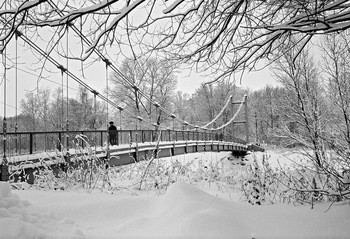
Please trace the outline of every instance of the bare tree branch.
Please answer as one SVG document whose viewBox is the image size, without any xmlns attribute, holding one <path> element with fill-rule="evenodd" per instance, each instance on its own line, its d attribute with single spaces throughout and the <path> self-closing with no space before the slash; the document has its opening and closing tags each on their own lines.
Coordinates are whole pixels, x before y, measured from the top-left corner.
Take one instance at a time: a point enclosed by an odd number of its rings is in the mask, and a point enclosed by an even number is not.
<svg viewBox="0 0 350 239">
<path fill-rule="evenodd" d="M 216 76 L 215 80 L 222 78 L 231 78 L 237 71 L 254 69 L 257 64 L 263 59 L 273 60 L 279 57 L 282 53 L 275 51 L 283 45 L 288 45 L 292 48 L 297 48 L 295 58 L 315 34 L 327 34 L 335 32 L 342 32 L 350 27 L 350 5 L 347 0 L 319 0 L 311 1 L 301 0 L 297 1 L 283 0 L 254 1 L 242 0 L 237 1 L 219 0 L 178 0 L 159 2 L 148 0 L 105 0 L 101 1 L 91 0 L 79 0 L 75 1 L 61 0 L 54 4 L 52 0 L 8 0 L 1 3 L 0 18 L 0 39 L 3 43 L 0 49 L 1 52 L 19 29 L 24 34 L 45 39 L 42 29 L 52 29 L 79 24 L 81 34 L 89 39 L 91 44 L 87 45 L 81 38 L 81 52 L 75 58 L 83 61 L 91 57 L 92 52 L 96 49 L 102 52 L 107 52 L 111 49 L 119 49 L 119 53 L 123 53 L 126 45 L 132 49 L 133 55 L 162 55 L 175 62 L 189 64 L 199 70 L 208 70 Z M 289 45 L 291 36 L 301 39 L 293 45 Z"/>
</svg>

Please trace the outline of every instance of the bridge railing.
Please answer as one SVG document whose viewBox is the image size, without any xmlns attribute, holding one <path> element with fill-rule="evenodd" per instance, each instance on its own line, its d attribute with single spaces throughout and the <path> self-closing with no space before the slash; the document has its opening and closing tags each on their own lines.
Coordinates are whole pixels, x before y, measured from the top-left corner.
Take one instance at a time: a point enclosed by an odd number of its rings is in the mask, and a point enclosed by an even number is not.
<svg viewBox="0 0 350 239">
<path fill-rule="evenodd" d="M 48 152 L 57 150 L 61 150 L 74 147 L 73 139 L 75 144 L 79 144 L 79 146 L 84 147 L 88 145 L 93 146 L 105 146 L 107 143 L 107 130 L 87 130 L 83 131 L 68 131 L 70 132 L 62 131 L 34 132 L 8 132 L 4 137 L 4 133 L 0 133 L 0 157 L 4 155 L 8 156 L 32 154 L 40 152 Z M 243 140 L 220 134 L 209 132 L 178 130 L 161 130 L 157 131 L 153 130 L 117 130 L 119 131 L 109 133 L 116 135 L 115 143 L 116 145 L 133 143 L 154 142 L 160 139 L 160 141 L 177 141 L 198 140 L 207 141 L 216 140 L 232 142 L 245 143 Z M 83 136 L 74 140 L 78 134 L 79 135 Z"/>
</svg>

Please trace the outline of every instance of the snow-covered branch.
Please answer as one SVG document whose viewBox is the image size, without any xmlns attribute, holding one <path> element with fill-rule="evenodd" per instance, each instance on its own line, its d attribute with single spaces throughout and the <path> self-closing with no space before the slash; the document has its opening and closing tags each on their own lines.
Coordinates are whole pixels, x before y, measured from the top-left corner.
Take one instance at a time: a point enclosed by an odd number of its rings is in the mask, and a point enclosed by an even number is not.
<svg viewBox="0 0 350 239">
<path fill-rule="evenodd" d="M 278 49 L 283 45 L 290 45 L 290 37 L 305 39 L 297 42 L 291 47 L 302 49 L 306 46 L 313 35 L 344 31 L 350 27 L 350 6 L 346 0 L 328 1 L 324 0 L 310 1 L 289 1 L 285 0 L 255 1 L 183 0 L 164 1 L 156 4 L 151 0 L 138 0 L 130 1 L 116 0 L 92 1 L 74 1 L 62 0 L 55 3 L 51 0 L 34 0 L 30 1 L 20 0 L 9 0 L 2 3 L 0 13 L 0 40 L 4 42 L 1 51 L 13 37 L 17 30 L 44 38 L 39 28 L 54 28 L 81 23 L 81 34 L 89 38 L 91 45 L 83 47 L 84 56 L 78 55 L 82 60 L 89 56 L 94 49 L 105 50 L 109 46 L 121 48 L 127 45 L 132 49 L 133 54 L 152 54 L 156 52 L 165 54 L 167 58 L 179 62 L 185 62 L 202 70 L 209 70 L 219 78 L 229 77 L 236 72 L 243 69 L 247 70 L 254 68 L 261 59 L 274 59 L 280 55 Z"/>
</svg>

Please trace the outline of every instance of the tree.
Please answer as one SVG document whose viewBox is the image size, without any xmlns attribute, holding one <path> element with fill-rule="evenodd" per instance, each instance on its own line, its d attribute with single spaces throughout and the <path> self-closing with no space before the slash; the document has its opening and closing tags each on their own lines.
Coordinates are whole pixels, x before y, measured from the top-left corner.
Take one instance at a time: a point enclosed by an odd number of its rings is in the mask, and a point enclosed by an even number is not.
<svg viewBox="0 0 350 239">
<path fill-rule="evenodd" d="M 280 126 L 283 122 L 284 124 L 282 114 L 279 113 L 283 111 L 280 106 L 279 102 L 283 102 L 283 99 L 286 93 L 284 88 L 278 87 L 266 86 L 264 89 L 257 91 L 251 93 L 250 98 L 250 120 L 251 132 L 255 133 L 255 138 L 257 142 L 263 142 L 275 144 L 279 144 L 281 142 L 280 137 L 277 136 Z"/>
<path fill-rule="evenodd" d="M 129 46 L 133 53 L 142 55 L 156 51 L 166 53 L 168 57 L 176 61 L 188 63 L 203 69 L 209 69 L 218 77 L 228 77 L 242 69 L 254 69 L 260 59 L 273 59 L 277 49 L 284 44 L 289 46 L 285 51 L 296 48 L 294 58 L 307 45 L 315 34 L 325 34 L 344 31 L 350 27 L 350 7 L 347 1 L 341 0 L 290 1 L 286 0 L 251 1 L 205 0 L 198 1 L 186 0 L 161 2 L 149 0 L 120 1 L 116 0 L 104 1 L 73 1 L 63 0 L 59 1 L 45 0 L 36 1 L 16 0 L 10 0 L 1 2 L 0 21 L 0 38 L 4 43 L 0 50 L 3 50 L 18 31 L 33 39 L 43 39 L 46 43 L 47 52 L 52 52 L 55 48 L 58 53 L 62 45 L 56 43 L 66 34 L 65 28 L 69 26 L 74 31 L 81 46 L 80 51 L 71 57 L 86 60 L 95 50 L 104 53 L 109 51 L 108 45 L 113 49 L 117 46 L 120 54 L 126 52 L 125 46 Z M 291 44 L 291 36 L 298 39 Z M 51 35 L 44 31 L 50 29 Z"/>
<path fill-rule="evenodd" d="M 52 127 L 49 121 L 50 102 L 50 90 L 48 89 L 40 90 L 39 88 L 38 92 L 40 92 L 37 94 L 38 98 L 38 105 L 40 110 L 39 113 L 39 118 L 42 123 L 42 127 L 44 131 L 47 131 L 48 129 L 52 129 Z"/>
<path fill-rule="evenodd" d="M 51 101 L 50 120 L 54 130 L 63 130 L 65 122 L 64 121 L 64 107 L 65 105 L 63 101 L 62 89 L 60 88 L 56 88 L 54 91 Z"/>
<path fill-rule="evenodd" d="M 328 113 L 327 117 L 329 121 L 327 133 L 325 140 L 330 149 L 337 154 L 333 157 L 337 159 L 332 163 L 336 164 L 337 169 L 341 169 L 344 171 L 338 173 L 338 176 L 341 186 L 343 182 L 343 178 L 340 175 L 350 168 L 350 162 L 349 158 L 350 146 L 350 85 L 349 81 L 350 73 L 349 69 L 350 65 L 349 59 L 350 53 L 350 43 L 348 39 L 348 32 L 337 35 L 330 35 L 325 38 L 321 46 L 324 54 L 322 66 L 326 74 L 325 80 L 326 78 L 328 93 Z"/>
<path fill-rule="evenodd" d="M 334 154 L 334 147 L 330 147 L 329 143 L 334 135 L 332 131 L 332 124 L 337 123 L 332 121 L 331 115 L 328 111 L 332 106 L 326 96 L 334 90 L 327 92 L 321 77 L 320 70 L 315 64 L 313 59 L 310 55 L 309 51 L 305 50 L 300 53 L 300 57 L 296 60 L 293 58 L 293 54 L 287 54 L 277 62 L 274 68 L 275 75 L 282 85 L 284 90 L 283 98 L 275 102 L 282 117 L 281 126 L 278 130 L 279 135 L 283 137 L 281 141 L 285 143 L 289 146 L 298 146 L 298 148 L 306 157 L 304 162 L 297 163 L 297 169 L 286 171 L 282 169 L 273 176 L 285 187 L 294 191 L 298 192 L 297 199 L 313 203 L 318 200 L 342 200 L 347 198 L 348 191 L 348 187 L 343 174 L 349 167 L 349 163 L 347 157 L 340 158 L 339 155 Z M 279 175 L 283 175 L 279 179 Z"/>
<path fill-rule="evenodd" d="M 343 153 L 347 150 L 350 150 L 350 81 L 349 83 L 350 71 L 349 69 L 350 65 L 349 59 L 350 55 L 350 42 L 348 38 L 348 31 L 338 35 L 333 34 L 325 37 L 322 46 L 321 44 L 324 54 L 322 66 L 327 76 L 326 75 L 329 96 L 330 112 L 329 117 L 334 124 L 330 124 L 332 134 L 333 134 L 331 138 L 333 146 L 338 149 L 339 153 Z"/>
<path fill-rule="evenodd" d="M 26 93 L 26 98 L 22 100 L 21 101 L 20 105 L 21 103 L 22 114 L 23 114 L 28 117 L 29 121 L 27 123 L 29 124 L 26 128 L 32 131 L 36 131 L 43 123 L 43 119 L 45 120 L 47 119 L 48 109 L 48 98 L 47 98 L 49 95 L 47 91 L 41 90 L 39 89 L 35 92 L 30 92 Z"/>
<path fill-rule="evenodd" d="M 156 103 L 163 107 L 168 109 L 173 107 L 171 103 L 176 87 L 177 81 L 174 75 L 174 67 L 170 65 L 165 61 L 157 60 L 153 58 L 149 59 L 144 58 L 137 61 L 130 59 L 124 60 L 122 64 L 121 69 L 128 81 L 119 75 L 118 74 L 114 74 L 111 80 L 113 89 L 110 91 L 111 98 L 118 102 L 123 102 L 129 109 L 133 109 L 133 113 L 139 116 L 144 117 L 159 125 L 167 118 L 162 111 L 158 110 L 154 103 Z"/>
<path fill-rule="evenodd" d="M 105 113 L 106 109 L 105 105 L 100 102 L 96 96 L 95 100 L 93 93 L 89 92 L 86 88 L 80 86 L 77 94 L 76 99 L 69 99 L 69 116 L 71 123 L 72 127 L 77 130 L 94 129 L 106 129 L 106 124 Z"/>
<path fill-rule="evenodd" d="M 277 79 L 279 80 L 286 90 L 283 101 L 279 102 L 282 107 L 280 113 L 284 116 L 287 121 L 296 123 L 299 130 L 295 133 L 291 132 L 290 128 L 284 132 L 288 133 L 292 140 L 293 141 L 308 147 L 314 151 L 317 164 L 321 165 L 321 157 L 320 152 L 322 145 L 321 138 L 324 131 L 324 127 L 322 114 L 324 110 L 322 102 L 324 97 L 321 92 L 324 92 L 323 87 L 319 80 L 320 75 L 308 51 L 302 51 L 300 59 L 294 62 L 292 55 L 288 54 L 282 59 L 278 63 L 274 69 L 274 73 Z"/>
<path fill-rule="evenodd" d="M 192 112 L 193 107 L 191 107 L 191 99 L 189 94 L 179 91 L 175 93 L 174 100 L 174 106 L 175 110 L 174 112 L 180 119 L 184 121 L 191 122 L 193 117 Z M 177 127 L 179 128 L 183 127 L 181 125 Z"/>
<path fill-rule="evenodd" d="M 234 107 L 231 103 L 231 101 L 241 101 L 246 91 L 238 88 L 232 82 L 227 80 L 223 80 L 214 84 L 202 84 L 191 97 L 192 117 L 190 123 L 199 124 L 197 125 L 202 126 L 213 120 L 221 111 L 229 99 L 228 106 L 222 111 L 222 116 L 212 123 L 208 128 L 216 128 L 221 126 L 229 121 L 233 116 L 238 108 Z M 228 127 L 225 129 L 223 129 L 226 133 L 228 135 L 234 136 L 238 138 L 244 138 L 245 133 L 245 129 L 242 130 L 242 127 Z M 244 117 L 244 115 L 242 111 L 234 121 L 242 121 Z M 232 99 L 229 97 L 232 96 Z"/>
</svg>

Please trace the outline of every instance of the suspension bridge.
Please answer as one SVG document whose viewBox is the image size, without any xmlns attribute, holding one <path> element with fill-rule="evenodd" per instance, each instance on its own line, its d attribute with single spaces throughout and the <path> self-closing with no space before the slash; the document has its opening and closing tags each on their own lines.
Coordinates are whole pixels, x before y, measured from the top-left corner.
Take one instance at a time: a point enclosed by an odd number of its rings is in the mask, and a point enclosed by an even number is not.
<svg viewBox="0 0 350 239">
<path fill-rule="evenodd" d="M 198 152 L 210 152 L 230 151 L 237 156 L 243 156 L 250 150 L 258 151 L 262 149 L 255 145 L 249 144 L 249 132 L 246 131 L 246 139 L 241 139 L 222 133 L 225 131 L 216 131 L 213 129 L 201 128 L 195 125 L 195 129 L 180 130 L 165 128 L 161 128 L 154 123 L 154 129 L 143 129 L 104 130 L 67 131 L 15 132 L 8 132 L 3 130 L 0 137 L 0 146 L 2 157 L 2 161 L 1 174 L 2 180 L 8 180 L 9 174 L 20 175 L 30 175 L 25 179 L 29 182 L 34 182 L 34 176 L 33 172 L 37 169 L 43 167 L 50 167 L 54 169 L 78 160 L 86 160 L 90 157 L 99 159 L 107 162 L 109 166 L 118 166 L 137 162 L 141 160 L 145 160 L 155 157 L 166 157 Z M 242 124 L 248 129 L 246 121 L 233 121 L 229 124 Z M 247 103 L 247 95 L 242 102 L 233 102 L 242 106 Z M 110 134 L 115 136 L 113 142 L 109 139 Z M 186 121 L 184 127 L 189 125 Z"/>
<path fill-rule="evenodd" d="M 8 94 L 7 84 L 9 80 L 6 73 L 9 68 L 7 61 L 6 49 L 2 51 L 3 75 L 3 125 L 0 137 L 1 171 L 1 180 L 8 180 L 10 173 L 20 170 L 33 170 L 44 165 L 60 165 L 69 163 L 73 159 L 81 159 L 91 156 L 108 161 L 109 166 L 114 166 L 132 163 L 154 156 L 164 157 L 195 152 L 216 151 L 231 151 L 237 155 L 244 155 L 249 150 L 261 150 L 261 148 L 249 145 L 248 118 L 248 111 L 247 96 L 245 95 L 241 101 L 234 101 L 231 95 L 222 109 L 211 121 L 204 125 L 200 126 L 185 121 L 157 102 L 126 77 L 118 68 L 114 62 L 96 48 L 91 48 L 105 65 L 106 73 L 105 86 L 107 90 L 105 96 L 70 71 L 68 56 L 65 64 L 60 63 L 23 33 L 17 30 L 14 36 L 14 41 L 16 42 L 15 59 L 12 66 L 15 70 L 15 91 L 13 95 L 16 99 L 16 108 L 15 126 L 13 130 L 8 130 L 7 113 L 7 102 Z M 62 76 L 62 101 L 61 130 L 55 131 L 44 131 L 22 132 L 18 130 L 17 110 L 18 86 L 18 65 L 17 61 L 18 57 L 17 45 L 19 40 L 23 41 L 30 48 L 58 69 Z M 95 113 L 96 115 L 96 97 L 105 103 L 107 108 L 105 118 L 106 126 L 112 117 L 109 112 L 111 107 L 122 113 L 124 118 L 135 120 L 136 129 L 128 129 L 124 127 L 112 132 L 107 128 L 103 130 L 98 129 L 94 126 L 93 130 L 69 130 L 68 99 L 69 81 L 74 81 L 93 94 Z M 108 71 L 112 71 L 140 96 L 149 102 L 158 111 L 163 113 L 172 123 L 172 127 L 166 127 L 143 118 L 110 99 L 108 89 L 109 75 Z M 209 129 L 223 114 L 230 105 L 239 105 L 236 113 L 232 113 L 232 117 L 219 127 Z M 233 133 L 229 135 L 225 133 L 227 128 L 237 124 L 245 126 L 245 140 L 234 137 Z M 73 30 L 89 48 L 93 43 L 72 24 L 67 27 L 67 55 L 68 53 L 68 29 Z M 66 86 L 66 118 L 64 124 L 63 99 L 63 90 Z M 244 107 L 244 120 L 239 121 L 235 120 Z M 116 135 L 114 142 L 109 139 L 111 134 Z M 175 123 L 182 126 L 182 129 L 175 129 Z M 63 75 L 66 75 L 66 85 L 63 84 Z"/>
</svg>

